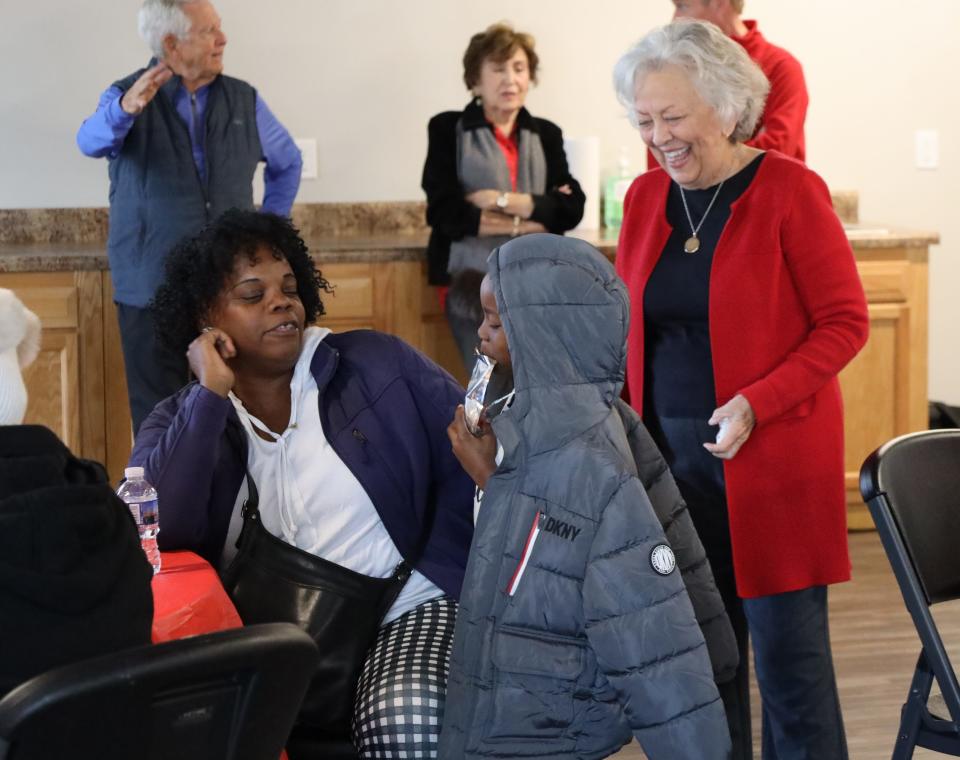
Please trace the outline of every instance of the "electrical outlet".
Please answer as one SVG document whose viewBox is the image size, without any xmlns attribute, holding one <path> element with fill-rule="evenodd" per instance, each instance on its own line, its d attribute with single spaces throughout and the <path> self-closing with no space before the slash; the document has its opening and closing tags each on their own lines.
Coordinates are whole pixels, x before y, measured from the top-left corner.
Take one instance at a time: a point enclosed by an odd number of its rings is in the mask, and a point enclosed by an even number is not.
<svg viewBox="0 0 960 760">
<path fill-rule="evenodd" d="M 303 162 L 301 176 L 302 179 L 316 179 L 318 175 L 317 144 L 315 138 L 296 138 L 294 141 L 300 150 Z"/>
<path fill-rule="evenodd" d="M 938 168 L 939 160 L 939 140 L 938 131 L 934 129 L 920 129 L 915 132 L 915 160 L 916 168 L 930 170 Z"/>
</svg>

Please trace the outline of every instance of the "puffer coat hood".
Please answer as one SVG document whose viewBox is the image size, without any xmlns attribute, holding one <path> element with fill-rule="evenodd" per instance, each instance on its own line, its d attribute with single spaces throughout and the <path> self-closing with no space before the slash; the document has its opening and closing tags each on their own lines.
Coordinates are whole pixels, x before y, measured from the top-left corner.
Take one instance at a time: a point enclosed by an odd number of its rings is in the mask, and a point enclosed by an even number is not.
<svg viewBox="0 0 960 760">
<path fill-rule="evenodd" d="M 626 362 L 626 340 L 629 323 L 629 296 L 607 260 L 585 241 L 548 234 L 535 234 L 516 239 L 494 251 L 489 258 L 488 272 L 509 344 L 516 397 L 510 416 L 531 447 L 558 447 L 567 437 L 594 425 L 607 415 L 623 386 Z"/>
<path fill-rule="evenodd" d="M 543 234 L 520 237 L 492 252 L 487 265 L 511 354 L 516 395 L 512 404 L 491 422 L 505 455 L 483 496 L 458 614 L 440 746 L 440 758 L 601 758 L 612 754 L 635 735 L 651 760 L 713 760 L 729 756 L 729 738 L 705 643 L 671 550 L 640 480 L 616 404 L 623 381 L 629 310 L 627 292 L 605 257 L 583 241 Z"/>
</svg>

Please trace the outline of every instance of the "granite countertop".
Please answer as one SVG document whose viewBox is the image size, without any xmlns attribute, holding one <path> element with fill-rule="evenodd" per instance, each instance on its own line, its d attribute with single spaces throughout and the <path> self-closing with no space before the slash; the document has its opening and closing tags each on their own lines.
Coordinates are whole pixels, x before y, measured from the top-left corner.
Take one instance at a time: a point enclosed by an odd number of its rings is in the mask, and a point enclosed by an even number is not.
<svg viewBox="0 0 960 760">
<path fill-rule="evenodd" d="M 105 243 L 56 242 L 58 243 L 0 243 L 0 272 L 53 272 L 83 270 L 103 270 L 108 268 Z"/>
<path fill-rule="evenodd" d="M 326 263 L 378 263 L 396 261 L 420 261 L 424 256 L 428 235 L 425 231 L 368 235 L 354 234 L 308 237 L 308 247 L 321 267 Z M 74 242 L 14 243 L 0 243 L 0 272 L 48 272 L 82 270 L 104 270 L 108 268 L 104 242 Z M 872 249 L 928 246 L 939 242 L 939 234 L 930 232 L 897 230 L 880 225 L 860 224 L 846 224 L 845 228 L 854 251 Z M 587 241 L 609 256 L 616 252 L 617 233 L 601 230 L 575 232 L 570 234 Z"/>
<path fill-rule="evenodd" d="M 423 201 L 295 204 L 292 210 L 293 222 L 300 231 L 319 265 L 339 263 L 379 263 L 395 261 L 421 261 L 424 255 L 429 233 L 424 226 L 425 205 Z M 0 209 L 0 272 L 47 272 L 108 269 L 105 243 L 109 222 L 108 210 L 104 208 L 44 208 L 40 209 Z M 937 233 L 897 230 L 881 225 L 858 223 L 858 194 L 854 191 L 832 191 L 833 206 L 844 225 L 854 250 L 893 248 L 920 248 L 940 242 Z M 602 230 L 570 233 L 592 244 L 611 257 L 616 253 L 617 230 Z"/>
<path fill-rule="evenodd" d="M 940 233 L 929 231 L 905 230 L 887 227 L 879 224 L 861 223 L 849 224 L 845 222 L 844 227 L 854 252 L 859 249 L 913 247 L 923 247 L 940 243 Z"/>
</svg>

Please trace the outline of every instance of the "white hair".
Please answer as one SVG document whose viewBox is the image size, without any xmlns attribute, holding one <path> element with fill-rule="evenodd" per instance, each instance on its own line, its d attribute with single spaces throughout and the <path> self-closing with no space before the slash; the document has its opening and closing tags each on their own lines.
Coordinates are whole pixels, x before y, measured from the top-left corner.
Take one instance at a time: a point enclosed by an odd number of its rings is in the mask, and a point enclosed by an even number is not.
<svg viewBox="0 0 960 760">
<path fill-rule="evenodd" d="M 182 6 L 197 0 L 145 0 L 138 14 L 138 30 L 141 37 L 158 59 L 163 59 L 164 51 L 163 42 L 168 35 L 174 35 L 177 39 L 184 40 L 188 35 L 191 28 L 191 21 L 182 10 Z"/>
<path fill-rule="evenodd" d="M 700 96 L 713 108 L 723 124 L 734 120 L 735 126 L 730 138 L 734 142 L 744 141 L 752 136 L 764 106 L 770 82 L 740 45 L 729 38 L 713 23 L 692 19 L 679 19 L 669 24 L 653 29 L 623 54 L 614 67 L 613 82 L 618 99 L 625 108 L 629 119 L 635 127 L 638 122 L 635 101 L 637 84 L 644 75 L 671 65 L 680 67 L 687 73 Z"/>
</svg>

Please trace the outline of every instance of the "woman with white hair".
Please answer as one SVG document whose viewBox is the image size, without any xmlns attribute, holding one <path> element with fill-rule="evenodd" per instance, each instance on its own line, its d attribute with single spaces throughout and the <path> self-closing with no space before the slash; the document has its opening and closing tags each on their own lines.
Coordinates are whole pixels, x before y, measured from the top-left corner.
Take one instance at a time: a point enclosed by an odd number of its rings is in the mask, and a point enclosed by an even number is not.
<svg viewBox="0 0 960 760">
<path fill-rule="evenodd" d="M 850 578 L 845 519 L 842 407 L 837 375 L 866 342 L 868 323 L 865 300 L 852 252 L 823 181 L 801 163 L 775 151 L 762 151 L 745 145 L 763 108 L 768 81 L 742 48 L 709 22 L 679 21 L 650 32 L 623 55 L 613 71 L 617 94 L 660 166 L 637 178 L 627 195 L 616 264 L 632 298 L 627 370 L 628 395 L 660 446 L 692 514 L 737 634 L 742 664 L 736 680 L 721 687 L 737 758 L 752 758 L 748 682 L 748 636 L 752 638 L 763 713 L 763 758 L 847 758 L 847 752 L 829 642 L 826 586 Z"/>
</svg>

